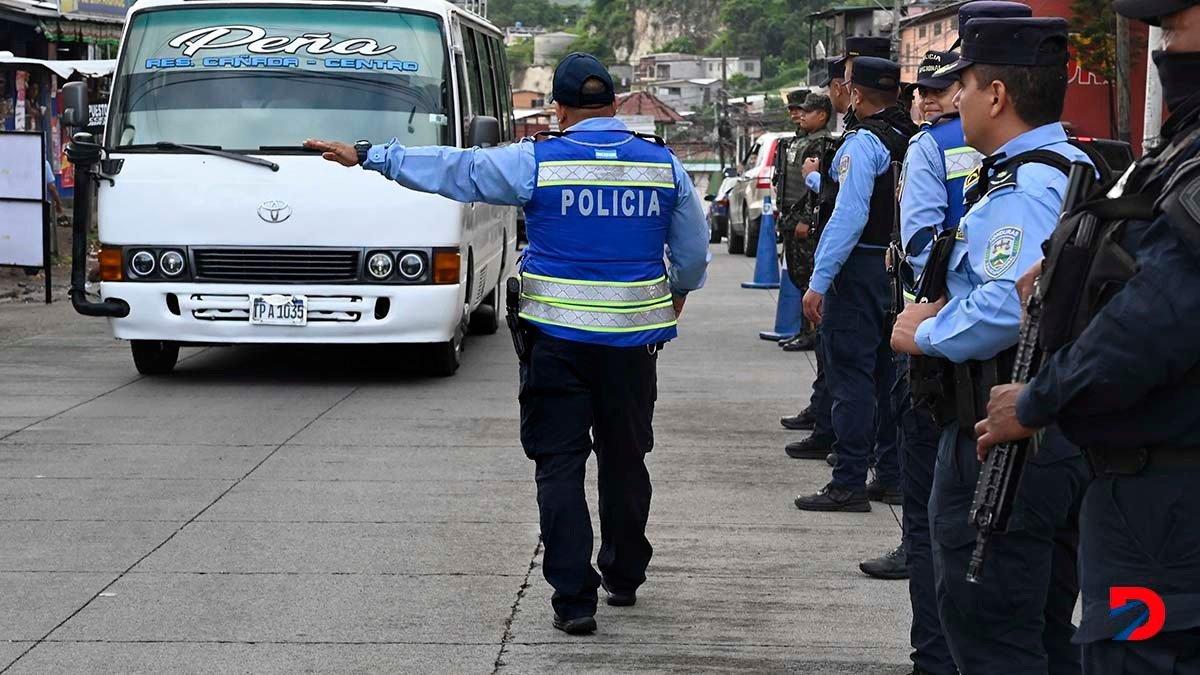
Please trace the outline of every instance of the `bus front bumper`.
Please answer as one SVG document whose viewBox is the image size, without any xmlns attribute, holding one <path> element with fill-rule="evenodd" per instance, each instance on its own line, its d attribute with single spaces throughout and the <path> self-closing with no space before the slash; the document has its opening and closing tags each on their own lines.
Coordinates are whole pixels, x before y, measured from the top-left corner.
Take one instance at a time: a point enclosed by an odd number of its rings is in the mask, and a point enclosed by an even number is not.
<svg viewBox="0 0 1200 675">
<path fill-rule="evenodd" d="M 102 282 L 100 295 L 105 299 L 122 299 L 130 305 L 128 317 L 108 319 L 115 338 L 130 340 L 166 340 L 187 343 L 335 343 L 360 344 L 445 342 L 451 339 L 463 315 L 462 285 L 295 285 Z M 251 295 L 306 296 L 309 316 L 305 326 L 256 325 L 250 323 Z"/>
</svg>

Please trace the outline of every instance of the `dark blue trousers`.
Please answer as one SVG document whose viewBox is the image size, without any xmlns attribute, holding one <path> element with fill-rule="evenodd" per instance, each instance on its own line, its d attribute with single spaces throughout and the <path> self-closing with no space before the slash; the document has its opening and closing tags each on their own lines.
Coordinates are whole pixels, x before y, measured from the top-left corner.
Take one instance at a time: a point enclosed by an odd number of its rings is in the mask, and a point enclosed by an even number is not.
<svg viewBox="0 0 1200 675">
<path fill-rule="evenodd" d="M 957 671 L 941 626 L 938 610 L 929 521 L 929 504 L 941 431 L 928 410 L 913 408 L 909 387 L 907 355 L 899 354 L 896 360 L 897 375 L 893 398 L 898 424 L 898 452 L 901 475 L 904 541 L 909 577 L 909 591 L 913 617 L 910 634 L 912 664 L 921 670 L 937 675 L 954 675 Z"/>
<path fill-rule="evenodd" d="M 1047 430 L 1042 450 L 1026 464 L 1015 498 L 1008 532 L 992 536 L 980 584 L 969 583 L 965 578 L 977 531 L 967 520 L 980 468 L 976 455 L 974 434 L 960 430 L 955 422 L 943 428 L 929 506 L 929 512 L 940 619 L 954 659 L 962 675 L 1027 674 L 1075 675 L 1081 672 L 1080 648 L 1070 642 L 1075 629 L 1071 622 L 1079 588 L 1077 564 L 1079 504 L 1090 473 L 1085 462 L 1054 426 Z"/>
<path fill-rule="evenodd" d="M 882 251 L 855 249 L 849 256 L 824 300 L 823 333 L 826 377 L 832 401 L 832 419 L 836 440 L 834 448 L 838 455 L 838 462 L 833 471 L 833 485 L 843 489 L 862 490 L 867 481 L 869 457 L 875 447 L 878 478 L 889 487 L 899 486 L 899 468 L 896 456 L 896 426 L 892 411 L 891 390 L 895 381 L 895 371 L 887 334 L 886 317 L 890 304 L 889 283 L 884 267 Z"/>
<path fill-rule="evenodd" d="M 1200 501 L 1195 494 L 1200 480 L 1199 468 L 1156 465 L 1152 454 L 1149 465 L 1136 475 L 1100 475 L 1087 487 L 1080 518 L 1080 559 L 1084 617 L 1074 640 L 1084 646 L 1084 672 L 1089 675 L 1130 674 L 1200 674 L 1200 526 Z M 1110 616 L 1109 589 L 1114 586 L 1143 587 L 1157 594 L 1164 602 L 1165 614 L 1161 633 L 1144 641 L 1121 641 L 1111 639 L 1128 628 L 1140 612 L 1136 611 Z"/>
<path fill-rule="evenodd" d="M 836 439 L 833 428 L 832 417 L 832 400 L 828 390 L 825 374 L 825 358 L 823 344 L 822 331 L 819 327 L 815 334 L 814 355 L 817 366 L 816 370 L 817 374 L 812 386 L 812 392 L 810 403 L 815 419 L 812 437 L 826 442 L 831 445 Z"/>
<path fill-rule="evenodd" d="M 656 393 L 656 354 L 646 348 L 615 348 L 568 341 L 537 335 L 529 360 L 520 367 L 521 441 L 527 456 L 534 460 L 542 540 L 544 577 L 554 589 L 552 604 L 556 614 L 566 619 L 594 615 L 601 578 L 611 591 L 632 592 L 642 585 L 653 550 L 645 535 L 652 490 L 644 458 L 653 446 L 652 419 Z M 593 531 L 584 488 L 585 465 L 593 450 L 597 456 L 601 545 L 597 561 L 599 575 L 592 566 Z"/>
</svg>

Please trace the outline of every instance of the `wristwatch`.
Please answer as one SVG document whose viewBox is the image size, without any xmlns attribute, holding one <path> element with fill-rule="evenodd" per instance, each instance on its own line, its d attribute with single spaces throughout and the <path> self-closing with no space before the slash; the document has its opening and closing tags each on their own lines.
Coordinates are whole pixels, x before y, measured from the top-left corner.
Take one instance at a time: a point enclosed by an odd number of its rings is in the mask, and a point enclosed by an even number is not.
<svg viewBox="0 0 1200 675">
<path fill-rule="evenodd" d="M 360 140 L 355 142 L 353 146 L 357 154 L 357 159 L 360 166 L 364 164 L 367 159 L 368 153 L 373 144 L 368 140 Z"/>
</svg>

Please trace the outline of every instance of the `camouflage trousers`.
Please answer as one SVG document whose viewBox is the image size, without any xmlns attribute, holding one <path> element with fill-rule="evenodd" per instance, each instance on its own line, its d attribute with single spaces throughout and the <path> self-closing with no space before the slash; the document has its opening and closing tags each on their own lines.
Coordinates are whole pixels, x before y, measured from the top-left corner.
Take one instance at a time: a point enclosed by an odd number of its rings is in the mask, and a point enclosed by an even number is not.
<svg viewBox="0 0 1200 675">
<path fill-rule="evenodd" d="M 789 277 L 792 282 L 802 293 L 807 289 L 815 264 L 815 253 L 817 246 L 817 239 L 810 230 L 810 236 L 806 238 L 799 238 L 795 236 L 795 227 L 802 221 L 801 210 L 796 209 L 781 218 L 779 228 L 783 246 L 783 253 Z"/>
</svg>

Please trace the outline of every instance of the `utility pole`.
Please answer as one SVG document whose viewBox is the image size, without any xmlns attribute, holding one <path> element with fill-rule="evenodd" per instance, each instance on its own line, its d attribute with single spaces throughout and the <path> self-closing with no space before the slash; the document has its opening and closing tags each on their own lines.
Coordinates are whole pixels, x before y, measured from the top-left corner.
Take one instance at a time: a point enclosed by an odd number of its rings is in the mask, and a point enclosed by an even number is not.
<svg viewBox="0 0 1200 675">
<path fill-rule="evenodd" d="M 720 166 L 723 172 L 726 166 L 725 139 L 722 132 L 727 126 L 727 108 L 728 104 L 727 77 L 727 62 L 725 36 L 722 36 L 721 55 L 721 84 L 719 102 L 719 115 L 717 123 L 717 136 Z"/>
<path fill-rule="evenodd" d="M 891 40 L 891 49 L 898 63 L 901 58 L 900 27 L 902 0 L 894 0 L 893 9 Z"/>
<path fill-rule="evenodd" d="M 1157 147 L 1161 141 L 1160 136 L 1162 121 L 1162 105 L 1161 84 L 1156 67 L 1152 60 L 1148 58 L 1147 63 L 1143 134 L 1143 153 Z M 1149 30 L 1148 43 L 1146 53 L 1150 54 L 1162 48 L 1162 27 L 1151 26 Z"/>
<path fill-rule="evenodd" d="M 1128 19 L 1116 12 L 1116 25 L 1115 46 L 1117 89 L 1117 136 L 1119 141 L 1130 142 L 1130 84 L 1131 68 L 1129 42 L 1129 28 Z"/>
</svg>

